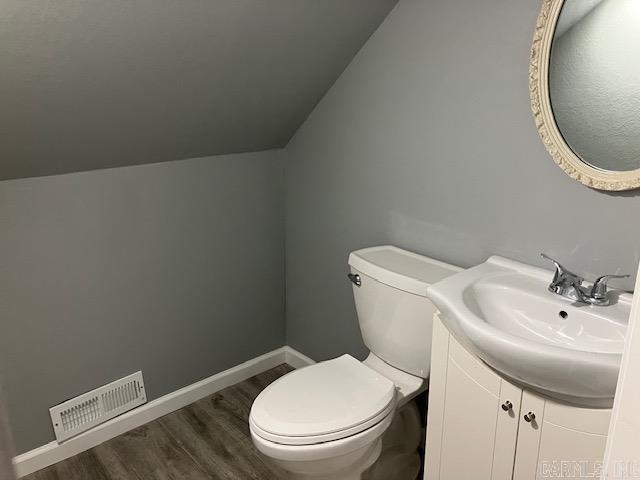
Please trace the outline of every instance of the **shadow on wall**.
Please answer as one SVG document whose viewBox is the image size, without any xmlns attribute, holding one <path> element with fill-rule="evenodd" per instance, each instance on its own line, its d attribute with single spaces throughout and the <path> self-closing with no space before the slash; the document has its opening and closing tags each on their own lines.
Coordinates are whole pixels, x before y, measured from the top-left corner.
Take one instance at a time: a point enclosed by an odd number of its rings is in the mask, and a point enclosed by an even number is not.
<svg viewBox="0 0 640 480">
<path fill-rule="evenodd" d="M 13 452 L 14 451 L 10 433 L 8 418 L 5 410 L 2 391 L 2 387 L 0 385 L 0 479 L 5 480 L 12 480 L 15 478 L 12 464 Z"/>
</svg>

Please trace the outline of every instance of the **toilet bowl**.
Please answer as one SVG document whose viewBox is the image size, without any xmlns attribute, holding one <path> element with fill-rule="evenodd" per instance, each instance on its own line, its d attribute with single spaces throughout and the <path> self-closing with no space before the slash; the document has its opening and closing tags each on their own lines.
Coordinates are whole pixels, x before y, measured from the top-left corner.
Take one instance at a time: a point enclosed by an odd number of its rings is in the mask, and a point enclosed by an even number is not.
<svg viewBox="0 0 640 480">
<path fill-rule="evenodd" d="M 250 427 L 253 441 L 257 448 L 282 468 L 300 479 L 313 478 L 331 479 L 336 478 L 359 479 L 361 473 L 377 459 L 380 453 L 382 435 L 391 423 L 397 400 L 397 396 L 393 385 L 374 371 L 365 372 L 366 367 L 352 357 L 347 355 L 291 373 L 271 385 L 272 389 L 256 400 L 250 414 Z M 303 389 L 295 388 L 309 382 Z M 285 394 L 290 387 L 291 395 Z"/>
<path fill-rule="evenodd" d="M 456 267 L 390 246 L 360 249 L 349 256 L 350 274 L 359 322 L 365 343 L 371 352 L 363 362 L 347 354 L 291 372 L 275 381 L 259 394 L 252 407 L 249 420 L 252 439 L 257 449 L 297 480 L 361 480 L 365 474 L 367 480 L 377 480 L 388 477 L 389 465 L 393 468 L 395 480 L 415 480 L 420 466 L 418 451 L 421 435 L 420 415 L 412 399 L 425 389 L 429 371 L 432 317 L 436 310 L 426 297 L 426 289 L 430 284 L 458 271 Z M 387 469 L 381 462 L 389 462 Z"/>
</svg>

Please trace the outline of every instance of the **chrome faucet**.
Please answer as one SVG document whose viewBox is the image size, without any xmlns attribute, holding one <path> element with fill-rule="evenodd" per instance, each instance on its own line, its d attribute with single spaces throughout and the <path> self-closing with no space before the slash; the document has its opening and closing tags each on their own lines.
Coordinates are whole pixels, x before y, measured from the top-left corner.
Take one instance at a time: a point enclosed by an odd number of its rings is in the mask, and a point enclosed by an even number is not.
<svg viewBox="0 0 640 480">
<path fill-rule="evenodd" d="M 596 279 L 591 288 L 582 285 L 584 279 L 568 270 L 555 260 L 541 252 L 542 257 L 552 262 L 555 266 L 555 273 L 551 282 L 548 287 L 548 291 L 578 302 L 592 305 L 603 306 L 609 305 L 610 301 L 607 291 L 608 281 L 614 278 L 626 278 L 630 275 L 603 275 Z"/>
</svg>

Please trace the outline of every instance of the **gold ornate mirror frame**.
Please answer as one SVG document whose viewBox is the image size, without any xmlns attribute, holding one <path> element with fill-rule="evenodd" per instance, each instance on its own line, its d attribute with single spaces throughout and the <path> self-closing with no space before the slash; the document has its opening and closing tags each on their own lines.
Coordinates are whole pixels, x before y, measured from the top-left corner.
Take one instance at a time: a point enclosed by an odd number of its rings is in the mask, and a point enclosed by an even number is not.
<svg viewBox="0 0 640 480">
<path fill-rule="evenodd" d="M 543 5 L 537 20 L 531 52 L 531 57 L 529 75 L 529 84 L 532 109 L 537 129 L 543 143 L 557 165 L 561 168 L 572 178 L 594 189 L 613 191 L 618 191 L 635 189 L 640 187 L 640 169 L 617 172 L 604 170 L 591 166 L 578 157 L 566 142 L 561 134 L 554 118 L 550 100 L 548 76 L 549 64 L 552 43 L 557 22 L 565 0 L 543 0 Z"/>
</svg>

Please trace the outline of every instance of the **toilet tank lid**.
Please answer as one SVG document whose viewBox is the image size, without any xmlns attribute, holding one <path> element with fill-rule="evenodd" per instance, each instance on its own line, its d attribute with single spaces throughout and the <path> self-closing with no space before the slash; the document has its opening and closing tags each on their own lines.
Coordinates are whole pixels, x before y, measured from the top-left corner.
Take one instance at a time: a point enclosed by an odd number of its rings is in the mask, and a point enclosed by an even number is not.
<svg viewBox="0 0 640 480">
<path fill-rule="evenodd" d="M 417 295 L 426 296 L 427 287 L 441 280 L 462 270 L 462 268 L 389 245 L 366 248 L 351 252 L 349 256 L 349 265 L 360 272 L 384 284 Z"/>
</svg>

